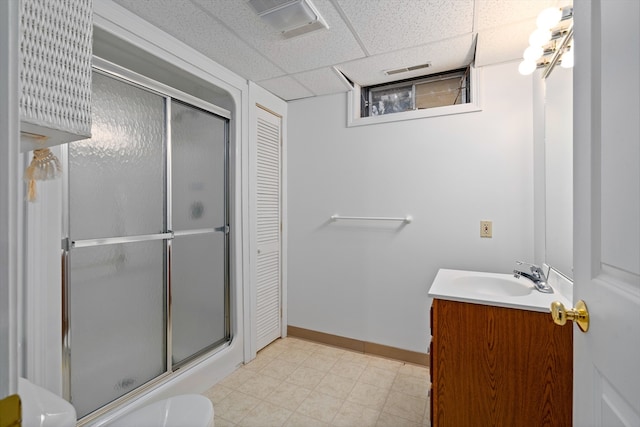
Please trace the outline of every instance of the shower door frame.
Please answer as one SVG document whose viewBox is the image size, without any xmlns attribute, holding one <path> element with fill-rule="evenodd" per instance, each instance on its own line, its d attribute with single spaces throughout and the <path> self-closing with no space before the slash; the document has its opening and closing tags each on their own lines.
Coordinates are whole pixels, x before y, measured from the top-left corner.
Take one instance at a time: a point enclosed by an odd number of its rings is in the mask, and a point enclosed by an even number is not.
<svg viewBox="0 0 640 427">
<path fill-rule="evenodd" d="M 228 347 L 233 339 L 231 322 L 230 233 L 230 144 L 229 133 L 231 113 L 227 110 L 98 57 L 94 55 L 93 60 L 92 73 L 98 73 L 138 87 L 162 97 L 164 102 L 163 169 L 164 176 L 163 183 L 165 191 L 164 214 L 166 232 L 149 235 L 86 240 L 78 242 L 71 241 L 69 234 L 70 228 L 69 168 L 65 166 L 62 177 L 62 239 L 61 250 L 62 280 L 62 385 L 63 396 L 66 400 L 71 401 L 71 352 L 72 338 L 70 328 L 70 298 L 69 294 L 70 274 L 69 254 L 71 249 L 109 244 L 164 240 L 163 271 L 165 291 L 164 295 L 165 357 L 165 372 L 81 418 L 77 423 L 80 427 L 104 415 L 118 406 L 134 399 L 168 381 L 177 370 L 190 367 Z M 224 152 L 224 226 L 209 230 L 199 230 L 183 233 L 172 232 L 172 170 L 171 103 L 175 100 L 225 119 Z M 221 344 L 215 343 L 201 350 L 178 364 L 172 362 L 172 353 L 171 256 L 172 252 L 172 241 L 176 235 L 194 234 L 203 231 L 224 233 L 224 275 L 225 335 L 227 339 Z M 61 161 L 64 166 L 69 164 L 68 144 L 61 146 Z"/>
</svg>

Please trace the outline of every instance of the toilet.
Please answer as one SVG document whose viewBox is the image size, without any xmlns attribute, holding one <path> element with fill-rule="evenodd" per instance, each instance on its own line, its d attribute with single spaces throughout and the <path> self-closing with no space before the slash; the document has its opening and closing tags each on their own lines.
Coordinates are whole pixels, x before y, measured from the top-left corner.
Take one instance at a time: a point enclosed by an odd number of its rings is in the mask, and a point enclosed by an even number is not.
<svg viewBox="0 0 640 427">
<path fill-rule="evenodd" d="M 38 386 L 23 378 L 18 378 L 18 393 L 20 397 L 22 409 L 22 427 L 75 427 L 76 423 L 76 412 L 74 407 L 68 402 L 50 391 Z"/>
<path fill-rule="evenodd" d="M 117 419 L 108 425 L 108 427 L 214 427 L 214 413 L 213 406 L 210 400 L 202 395 L 194 394 L 185 394 L 176 396 L 150 404 L 144 407 Z"/>
</svg>

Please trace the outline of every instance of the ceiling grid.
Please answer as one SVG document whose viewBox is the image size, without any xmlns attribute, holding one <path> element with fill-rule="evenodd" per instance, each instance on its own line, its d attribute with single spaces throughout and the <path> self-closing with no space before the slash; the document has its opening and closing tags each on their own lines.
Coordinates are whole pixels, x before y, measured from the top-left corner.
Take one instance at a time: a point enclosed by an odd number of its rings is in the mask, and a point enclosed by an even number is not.
<svg viewBox="0 0 640 427">
<path fill-rule="evenodd" d="M 290 100 L 348 91 L 334 67 L 358 84 L 368 85 L 424 75 L 425 69 L 389 76 L 385 74 L 385 70 L 409 67 L 430 62 L 427 74 L 464 67 L 475 59 L 477 66 L 519 60 L 528 42 L 528 35 L 538 13 L 546 7 L 568 5 L 571 0 L 310 0 L 329 27 L 287 39 L 260 18 L 247 0 L 112 0 L 246 79 L 253 81 L 285 100 Z"/>
</svg>

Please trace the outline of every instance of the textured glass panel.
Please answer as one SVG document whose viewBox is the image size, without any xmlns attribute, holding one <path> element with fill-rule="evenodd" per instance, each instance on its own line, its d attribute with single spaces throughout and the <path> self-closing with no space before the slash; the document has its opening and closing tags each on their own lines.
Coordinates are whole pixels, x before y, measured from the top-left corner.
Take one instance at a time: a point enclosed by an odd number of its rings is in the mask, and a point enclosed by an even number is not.
<svg viewBox="0 0 640 427">
<path fill-rule="evenodd" d="M 174 231 L 219 227 L 225 225 L 225 130 L 226 120 L 173 100 L 171 109 L 172 163 L 172 219 Z"/>
<path fill-rule="evenodd" d="M 71 401 L 80 417 L 85 415 L 123 395 L 166 371 L 166 357 L 164 312 L 163 255 L 164 241 L 157 241 L 72 249 L 70 256 L 71 279 L 69 287 L 70 303 L 71 358 Z"/>
<path fill-rule="evenodd" d="M 198 235 L 178 236 L 172 241 L 172 310 L 173 362 L 178 363 L 204 349 L 227 338 L 225 326 L 225 264 L 224 241 L 225 237 L 223 233 L 210 233 Z"/>
<path fill-rule="evenodd" d="M 93 112 L 92 139 L 69 143 L 70 203 L 70 236 L 72 240 L 158 233 L 164 231 L 164 190 L 163 186 L 164 168 L 163 151 L 164 129 L 164 98 L 111 77 L 93 73 Z"/>
</svg>

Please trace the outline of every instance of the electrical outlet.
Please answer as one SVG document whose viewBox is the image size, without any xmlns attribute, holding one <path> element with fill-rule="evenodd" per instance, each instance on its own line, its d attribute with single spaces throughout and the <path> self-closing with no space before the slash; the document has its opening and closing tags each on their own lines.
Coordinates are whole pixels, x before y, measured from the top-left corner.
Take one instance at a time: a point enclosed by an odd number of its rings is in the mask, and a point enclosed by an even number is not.
<svg viewBox="0 0 640 427">
<path fill-rule="evenodd" d="M 492 221 L 481 221 L 480 224 L 480 237 L 485 238 L 492 238 Z"/>
</svg>

